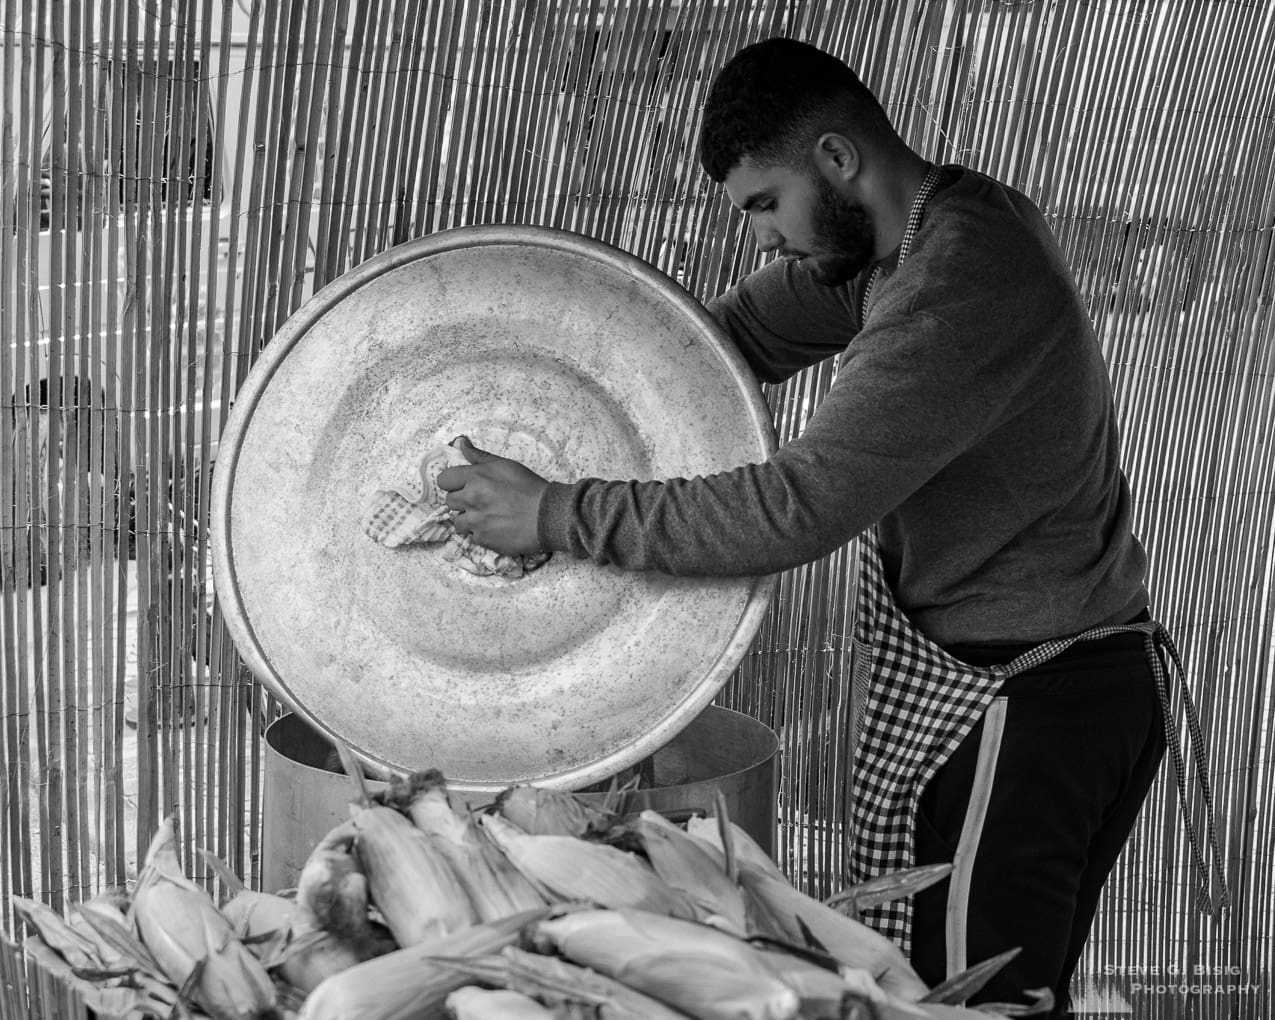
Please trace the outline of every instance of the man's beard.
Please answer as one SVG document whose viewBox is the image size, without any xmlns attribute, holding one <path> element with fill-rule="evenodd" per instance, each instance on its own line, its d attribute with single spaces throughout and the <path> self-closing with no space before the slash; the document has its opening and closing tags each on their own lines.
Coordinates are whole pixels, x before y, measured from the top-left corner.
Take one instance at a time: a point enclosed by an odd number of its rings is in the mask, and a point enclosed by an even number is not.
<svg viewBox="0 0 1275 1020">
<path fill-rule="evenodd" d="M 819 178 L 817 202 L 814 213 L 816 228 L 813 253 L 802 260 L 802 266 L 816 282 L 829 287 L 840 286 L 857 276 L 871 262 L 874 251 L 874 241 L 872 225 L 866 209 L 861 203 L 850 200 L 837 193 L 826 180 Z"/>
</svg>

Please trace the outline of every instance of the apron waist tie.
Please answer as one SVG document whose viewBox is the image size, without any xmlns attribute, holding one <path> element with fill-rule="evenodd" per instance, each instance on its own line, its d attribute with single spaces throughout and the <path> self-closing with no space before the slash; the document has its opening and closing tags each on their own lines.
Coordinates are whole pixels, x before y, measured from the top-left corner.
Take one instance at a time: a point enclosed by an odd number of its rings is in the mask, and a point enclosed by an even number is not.
<svg viewBox="0 0 1275 1020">
<path fill-rule="evenodd" d="M 1173 766 L 1185 829 L 1200 883 L 1197 892 L 1197 907 L 1206 914 L 1215 915 L 1230 906 L 1230 894 L 1222 864 L 1215 824 L 1212 793 L 1202 731 L 1177 649 L 1163 626 L 1155 623 L 1145 639 L 1162 710 L 1166 740 Z M 1183 749 L 1173 717 L 1169 689 L 1171 671 L 1182 697 L 1196 779 L 1205 808 L 1206 832 L 1213 863 L 1212 874 L 1205 865 L 1188 798 Z M 1215 900 L 1212 888 L 1213 873 L 1218 879 L 1218 894 Z"/>
<path fill-rule="evenodd" d="M 1100 639 L 1120 633 L 1135 632 L 1142 633 L 1160 704 L 1166 741 L 1179 794 L 1180 809 L 1199 884 L 1196 893 L 1196 905 L 1204 914 L 1213 915 L 1230 906 L 1230 895 L 1222 865 L 1216 830 L 1211 786 L 1202 730 L 1178 652 L 1165 626 L 1154 621 L 1097 627 L 1073 637 L 1047 642 L 1023 654 L 1002 667 L 1004 680 L 1051 659 L 1076 641 Z M 1195 778 L 1204 805 L 1206 834 L 1213 863 L 1212 872 L 1205 864 L 1188 791 L 1184 751 L 1174 719 L 1170 686 L 1171 677 L 1182 699 Z M 1214 875 L 1218 881 L 1218 892 L 1215 899 L 1212 884 Z"/>
</svg>

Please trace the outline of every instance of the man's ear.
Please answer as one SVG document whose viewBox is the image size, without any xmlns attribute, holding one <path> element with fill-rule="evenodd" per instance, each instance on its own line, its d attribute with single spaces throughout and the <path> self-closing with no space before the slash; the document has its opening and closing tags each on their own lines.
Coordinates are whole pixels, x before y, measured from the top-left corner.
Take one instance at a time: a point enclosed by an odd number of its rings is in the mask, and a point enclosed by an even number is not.
<svg viewBox="0 0 1275 1020">
<path fill-rule="evenodd" d="M 858 174 L 861 166 L 860 150 L 856 143 L 847 136 L 838 132 L 826 132 L 818 138 L 815 148 L 815 161 L 818 168 L 827 175 L 851 182 Z"/>
</svg>

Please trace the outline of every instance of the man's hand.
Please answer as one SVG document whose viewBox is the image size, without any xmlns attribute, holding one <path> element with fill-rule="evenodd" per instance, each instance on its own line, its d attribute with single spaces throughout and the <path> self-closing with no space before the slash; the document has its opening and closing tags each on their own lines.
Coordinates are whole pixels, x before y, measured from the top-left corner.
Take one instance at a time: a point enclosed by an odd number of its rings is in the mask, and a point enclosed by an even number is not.
<svg viewBox="0 0 1275 1020">
<path fill-rule="evenodd" d="M 537 529 L 539 502 L 548 482 L 520 463 L 479 450 L 470 443 L 467 437 L 460 437 L 453 443 L 471 463 L 468 467 L 449 467 L 438 474 L 437 485 L 447 493 L 446 504 L 455 512 L 453 524 L 458 533 L 470 535 L 477 544 L 507 555 L 541 552 Z"/>
</svg>

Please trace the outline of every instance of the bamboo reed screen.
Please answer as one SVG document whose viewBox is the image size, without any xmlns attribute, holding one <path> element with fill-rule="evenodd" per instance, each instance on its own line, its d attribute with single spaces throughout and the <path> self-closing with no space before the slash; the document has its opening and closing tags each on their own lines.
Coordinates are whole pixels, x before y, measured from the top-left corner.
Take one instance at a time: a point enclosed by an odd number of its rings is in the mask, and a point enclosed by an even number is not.
<svg viewBox="0 0 1275 1020">
<path fill-rule="evenodd" d="M 1142 1016 L 1265 1016 L 1272 958 L 1271 600 L 1272 478 L 1275 13 L 1269 4 L 1236 2 L 772 2 L 768 0 L 279 0 L 3 0 L 0 346 L 0 748 L 0 910 L 11 933 L 10 894 L 39 895 L 58 907 L 126 879 L 161 814 L 177 809 L 187 847 L 209 847 L 252 880 L 258 875 L 261 731 L 278 708 L 241 668 L 210 599 L 204 520 L 218 437 L 234 394 L 264 343 L 308 294 L 366 258 L 406 239 L 465 223 L 518 222 L 572 228 L 636 252 L 705 298 L 760 261 L 739 217 L 696 166 L 698 112 L 713 72 L 738 46 L 771 34 L 793 34 L 833 49 L 861 71 L 920 153 L 996 174 L 1034 196 L 1055 228 L 1091 306 L 1112 371 L 1157 613 L 1177 637 L 1202 712 L 1235 908 L 1218 923 L 1191 911 L 1191 882 L 1173 784 L 1163 777 L 1108 888 L 1081 975 L 1090 1002 L 1132 1000 Z M 783 736 L 780 853 L 788 871 L 818 894 L 839 885 L 846 779 L 843 665 L 850 626 L 850 549 L 784 576 L 775 606 L 722 702 L 772 723 Z M 831 379 L 822 366 L 768 393 L 782 438 L 796 434 Z M 1180 984 L 1169 968 L 1202 968 L 1224 992 L 1139 991 L 1135 984 Z M 125 677 L 136 668 L 140 727 L 124 726 Z"/>
</svg>

